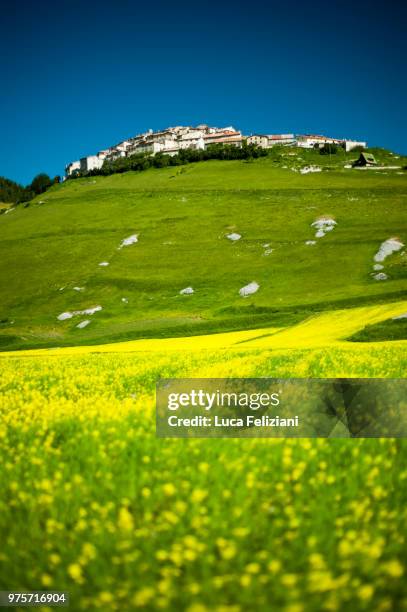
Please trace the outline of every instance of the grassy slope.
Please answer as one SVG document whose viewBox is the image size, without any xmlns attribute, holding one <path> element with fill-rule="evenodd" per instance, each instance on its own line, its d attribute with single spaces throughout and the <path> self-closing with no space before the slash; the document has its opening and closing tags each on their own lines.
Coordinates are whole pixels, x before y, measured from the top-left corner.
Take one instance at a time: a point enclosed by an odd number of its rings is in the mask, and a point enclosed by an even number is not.
<svg viewBox="0 0 407 612">
<path fill-rule="evenodd" d="M 37 343 L 39 334 L 63 328 L 68 342 L 95 341 L 121 326 L 129 336 L 135 334 L 136 323 L 153 333 L 152 316 L 170 317 L 206 315 L 212 324 L 225 325 L 218 310 L 227 308 L 232 324 L 239 325 L 241 304 L 258 307 L 250 321 L 279 318 L 268 309 L 281 309 L 280 319 L 303 317 L 309 309 L 336 308 L 287 330 L 246 331 L 205 337 L 140 341 L 118 346 L 93 347 L 113 354 L 92 354 L 84 347 L 47 351 L 40 360 L 37 354 L 1 355 L 0 400 L 1 426 L 0 515 L 0 588 L 17 590 L 62 589 L 69 591 L 72 610 L 129 610 L 139 609 L 198 610 L 303 610 L 360 610 L 401 610 L 406 599 L 403 575 L 405 509 L 405 446 L 396 440 L 162 440 L 154 435 L 154 385 L 158 377 L 403 377 L 407 343 L 357 344 L 339 341 L 362 327 L 399 314 L 407 306 L 395 297 L 403 288 L 403 259 L 395 255 L 386 267 L 390 281 L 375 284 L 369 277 L 372 256 L 381 240 L 395 233 L 406 236 L 402 224 L 406 178 L 342 172 L 302 176 L 274 167 L 271 159 L 257 164 L 203 164 L 172 180 L 162 171 L 66 185 L 45 195 L 46 203 L 0 217 L 3 314 L 15 317 L 15 329 Z M 83 307 L 101 302 L 105 308 L 84 331 L 75 330 L 72 323 L 57 324 L 54 315 L 77 305 Z M 302 247 L 315 213 L 335 213 L 339 226 L 315 247 Z M 252 299 L 238 299 L 235 289 L 245 270 L 258 264 L 255 272 L 271 278 Z M 232 246 L 221 238 L 227 223 L 236 225 L 246 239 Z M 180 286 L 186 274 L 198 292 L 189 298 L 176 297 L 175 285 Z M 140 231 L 140 243 L 118 253 L 117 244 L 133 231 Z M 392 303 L 341 310 L 340 304 L 360 304 L 379 299 Z M 157 185 L 166 179 L 181 185 L 166 195 Z M 208 191 L 222 172 L 229 189 Z M 261 257 L 263 242 L 271 241 L 276 250 L 268 257 Z M 256 171 L 260 180 L 270 179 L 267 189 L 254 191 Z M 125 288 L 129 298 L 128 311 L 118 301 Z M 86 283 L 87 293 L 78 295 L 71 287 Z M 109 269 L 96 268 L 102 259 L 111 259 Z M 205 176 L 208 184 L 191 191 Z M 125 354 L 141 346 L 145 353 Z M 10 334 L 10 324 L 4 323 L 3 334 Z M 232 191 L 233 183 L 249 189 Z M 176 243 L 164 251 L 164 240 Z M 148 194 L 143 191 L 143 181 L 150 185 Z M 59 292 L 69 281 L 71 289 Z M 171 289 L 173 298 L 162 298 Z M 281 306 L 272 290 L 283 299 Z"/>
<path fill-rule="evenodd" d="M 313 152 L 296 150 L 294 155 L 268 157 L 254 162 L 207 162 L 176 169 L 172 168 L 74 181 L 51 189 L 28 208 L 20 207 L 0 219 L 0 345 L 3 349 L 105 342 L 141 337 L 180 335 L 244 328 L 279 327 L 297 322 L 315 311 L 399 299 L 405 289 L 406 257 L 399 252 L 386 261 L 387 282 L 378 282 L 371 279 L 372 258 L 382 241 L 397 234 L 405 243 L 407 234 L 404 209 L 407 199 L 407 178 L 406 173 L 345 170 L 346 156 L 323 157 Z M 78 330 L 75 325 L 86 316 L 60 322 L 55 318 L 63 311 L 87 308 L 100 304 L 103 308 L 86 329 Z M 304 244 L 316 233 L 309 225 L 322 214 L 334 215 L 339 226 L 311 247 Z M 243 300 L 238 294 L 239 288 L 255 279 L 262 286 L 256 295 Z M 312 162 L 331 169 L 317 174 L 302 175 L 291 170 Z M 140 243 L 118 250 L 121 239 L 138 232 Z M 232 230 L 242 234 L 242 240 L 233 244 L 223 236 Z M 380 151 L 381 162 L 391 164 L 405 164 Z M 179 296 L 180 289 L 190 285 L 196 290 L 194 296 Z M 263 255 L 266 242 L 274 249 L 268 257 Z M 111 262 L 107 269 L 97 266 L 102 260 Z M 73 286 L 86 287 L 82 293 L 74 291 Z"/>
<path fill-rule="evenodd" d="M 305 320 L 296 325 L 284 328 L 265 328 L 186 337 L 144 339 L 91 346 L 75 346 L 51 349 L 34 349 L 17 352 L 3 352 L 1 356 L 56 356 L 79 355 L 94 353 L 131 353 L 156 352 L 160 353 L 210 351 L 236 350 L 240 352 L 250 350 L 312 349 L 326 347 L 348 349 L 358 354 L 359 348 L 345 340 L 353 334 L 362 333 L 364 325 L 374 328 L 383 324 L 390 318 L 404 312 L 407 308 L 407 300 L 385 304 L 359 307 L 325 312 Z M 401 342 L 396 345 L 403 351 L 407 350 L 407 343 Z"/>
<path fill-rule="evenodd" d="M 350 340 L 356 342 L 370 342 L 374 341 L 399 340 L 407 338 L 407 319 L 405 318 L 400 319 L 394 318 L 368 325 L 363 328 L 350 337 Z"/>
</svg>

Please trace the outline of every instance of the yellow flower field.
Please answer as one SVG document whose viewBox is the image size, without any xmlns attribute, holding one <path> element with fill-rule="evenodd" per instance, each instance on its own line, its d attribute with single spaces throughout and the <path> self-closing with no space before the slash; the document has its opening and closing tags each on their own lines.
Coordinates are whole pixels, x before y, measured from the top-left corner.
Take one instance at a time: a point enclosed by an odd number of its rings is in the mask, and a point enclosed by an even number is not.
<svg viewBox="0 0 407 612">
<path fill-rule="evenodd" d="M 407 603 L 404 577 L 407 469 L 405 441 L 387 440 L 156 439 L 155 434 L 154 389 L 158 377 L 264 376 L 289 377 L 404 377 L 407 343 L 354 344 L 343 341 L 346 316 L 339 310 L 330 321 L 325 317 L 325 330 L 338 329 L 324 337 L 301 330 L 320 327 L 317 318 L 287 331 L 257 330 L 230 337 L 233 351 L 224 338 L 142 341 L 143 345 L 77 348 L 0 355 L 1 372 L 0 485 L 0 575 L 1 589 L 68 590 L 73 610 L 156 610 L 220 611 L 276 610 L 401 610 Z M 379 320 L 406 307 L 403 303 L 348 314 L 348 326 L 355 327 L 357 317 Z M 291 348 L 296 334 L 299 346 Z"/>
</svg>

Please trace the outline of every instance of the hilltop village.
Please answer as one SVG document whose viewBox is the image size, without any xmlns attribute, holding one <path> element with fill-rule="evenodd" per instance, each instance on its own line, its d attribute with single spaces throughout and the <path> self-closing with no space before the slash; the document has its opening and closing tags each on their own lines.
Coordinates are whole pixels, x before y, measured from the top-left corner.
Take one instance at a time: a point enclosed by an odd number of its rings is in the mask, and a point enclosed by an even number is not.
<svg viewBox="0 0 407 612">
<path fill-rule="evenodd" d="M 157 153 L 164 153 L 171 156 L 176 154 L 183 149 L 197 149 L 203 150 L 211 145 L 218 144 L 242 147 L 243 143 L 252 144 L 266 149 L 277 145 L 296 146 L 304 148 L 319 148 L 327 144 L 334 144 L 342 147 L 347 151 L 360 147 L 366 148 L 367 143 L 353 140 L 333 138 L 321 135 L 267 134 L 257 134 L 246 136 L 232 126 L 218 128 L 202 124 L 195 127 L 185 126 L 170 127 L 160 131 L 151 130 L 128 139 L 106 149 L 100 151 L 94 155 L 87 156 L 68 164 L 65 169 L 67 177 L 77 172 L 85 173 L 94 170 L 100 169 L 105 161 L 113 161 L 121 157 L 127 157 L 137 154 L 155 155 Z"/>
</svg>

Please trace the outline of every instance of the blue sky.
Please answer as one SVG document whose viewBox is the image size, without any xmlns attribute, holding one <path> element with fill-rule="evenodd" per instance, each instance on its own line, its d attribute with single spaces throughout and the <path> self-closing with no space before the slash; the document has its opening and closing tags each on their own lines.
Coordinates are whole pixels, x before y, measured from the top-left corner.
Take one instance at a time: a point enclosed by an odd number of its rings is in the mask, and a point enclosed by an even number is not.
<svg viewBox="0 0 407 612">
<path fill-rule="evenodd" d="M 2 89 L 0 97 L 0 174 L 26 184 L 37 173 L 62 174 L 66 163 L 150 128 L 157 129 L 170 125 L 207 123 L 215 125 L 231 124 L 247 133 L 258 132 L 326 133 L 333 136 L 365 139 L 373 146 L 383 146 L 407 153 L 406 101 L 407 11 L 405 3 L 365 1 L 251 1 L 145 2 L 131 1 L 86 3 L 82 1 L 15 0 L 2 7 L 0 47 L 2 62 Z"/>
</svg>

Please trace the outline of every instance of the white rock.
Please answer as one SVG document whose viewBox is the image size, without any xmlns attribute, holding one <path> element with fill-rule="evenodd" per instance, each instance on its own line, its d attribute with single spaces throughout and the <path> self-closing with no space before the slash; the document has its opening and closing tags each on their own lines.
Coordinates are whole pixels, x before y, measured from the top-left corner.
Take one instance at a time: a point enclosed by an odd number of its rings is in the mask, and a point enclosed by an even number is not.
<svg viewBox="0 0 407 612">
<path fill-rule="evenodd" d="M 69 312 L 64 312 L 59 315 L 58 315 L 57 319 L 61 321 L 69 319 L 73 317 L 73 313 Z"/>
<path fill-rule="evenodd" d="M 327 217 L 320 217 L 312 223 L 312 227 L 320 228 L 333 227 L 337 224 L 335 220 L 333 218 Z"/>
<path fill-rule="evenodd" d="M 179 292 L 182 295 L 190 295 L 194 293 L 194 289 L 191 287 L 187 287 L 183 289 Z"/>
<path fill-rule="evenodd" d="M 105 262 L 100 262 L 98 265 L 102 267 L 106 267 L 109 266 L 109 262 L 103 261 Z"/>
<path fill-rule="evenodd" d="M 246 297 L 253 294 L 257 292 L 259 288 L 260 287 L 258 283 L 254 281 L 252 281 L 252 282 L 245 286 L 240 289 L 239 292 L 240 296 L 245 297 Z"/>
<path fill-rule="evenodd" d="M 309 240 L 305 242 L 305 244 L 311 246 L 316 244 L 316 241 L 314 240 Z"/>
<path fill-rule="evenodd" d="M 383 265 L 379 264 L 375 264 L 373 267 L 373 268 L 375 271 L 379 271 L 383 269 L 384 267 Z"/>
<path fill-rule="evenodd" d="M 74 311 L 73 314 L 75 315 L 79 315 L 86 314 L 93 315 L 94 313 L 102 310 L 102 306 L 98 306 L 91 308 L 80 311 Z"/>
<path fill-rule="evenodd" d="M 316 166 L 307 166 L 305 167 L 300 169 L 300 173 L 302 174 L 306 174 L 311 173 L 321 172 L 322 169 L 320 167 Z"/>
<path fill-rule="evenodd" d="M 129 246 L 138 242 L 138 235 L 136 234 L 134 234 L 123 240 L 119 247 L 119 249 L 120 249 L 126 246 Z"/>
<path fill-rule="evenodd" d="M 377 273 L 379 274 L 374 275 L 374 279 L 379 281 L 386 280 L 387 280 L 388 277 L 385 273 L 381 272 Z"/>
<path fill-rule="evenodd" d="M 270 255 L 273 251 L 273 249 L 271 248 L 269 248 L 264 251 L 264 256 L 266 256 Z"/>
<path fill-rule="evenodd" d="M 310 225 L 318 230 L 317 231 L 314 237 L 320 238 L 325 236 L 326 232 L 332 231 L 337 224 L 335 220 L 329 217 L 321 217 L 315 221 Z"/>
<path fill-rule="evenodd" d="M 239 234 L 234 232 L 230 234 L 229 234 L 226 236 L 228 239 L 232 241 L 236 241 L 240 240 L 242 236 Z"/>
<path fill-rule="evenodd" d="M 390 238 L 382 243 L 378 251 L 374 257 L 374 261 L 379 262 L 383 262 L 386 258 L 388 256 L 395 252 L 401 250 L 405 245 L 397 238 Z"/>
<path fill-rule="evenodd" d="M 80 292 L 84 291 L 84 287 L 78 287 L 77 286 L 73 287 L 73 290 L 76 291 Z"/>
<path fill-rule="evenodd" d="M 89 320 L 85 320 L 81 322 L 76 326 L 76 327 L 80 329 L 82 329 L 86 327 L 91 321 Z"/>
<path fill-rule="evenodd" d="M 59 315 L 58 315 L 57 319 L 61 321 L 69 319 L 73 317 L 74 316 L 88 314 L 88 315 L 92 315 L 97 312 L 102 310 L 102 306 L 98 306 L 88 309 L 69 312 L 64 312 Z"/>
</svg>

